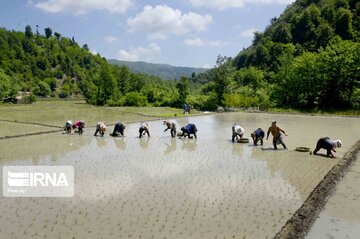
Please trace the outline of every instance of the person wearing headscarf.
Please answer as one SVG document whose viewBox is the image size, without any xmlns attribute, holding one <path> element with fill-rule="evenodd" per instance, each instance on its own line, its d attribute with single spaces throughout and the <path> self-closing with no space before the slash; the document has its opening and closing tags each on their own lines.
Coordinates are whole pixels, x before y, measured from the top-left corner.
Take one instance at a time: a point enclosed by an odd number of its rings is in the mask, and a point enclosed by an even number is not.
<svg viewBox="0 0 360 239">
<path fill-rule="evenodd" d="M 101 137 L 102 135 L 103 137 L 106 130 L 106 126 L 105 122 L 98 122 L 96 126 L 96 132 L 95 130 L 94 136 L 97 136 L 97 133 L 100 133 Z"/>
<path fill-rule="evenodd" d="M 176 125 L 173 121 L 169 121 L 165 120 L 164 122 L 163 120 L 163 125 L 166 125 L 167 128 L 163 131 L 165 132 L 170 129 L 171 137 L 175 137 L 176 135 Z"/>
<path fill-rule="evenodd" d="M 126 127 L 126 125 L 125 124 L 121 122 L 117 122 L 114 127 L 114 129 L 112 133 L 110 135 L 115 137 L 121 135 L 119 136 L 124 136 L 124 131 Z"/>
<path fill-rule="evenodd" d="M 313 153 L 315 156 L 320 149 L 325 149 L 327 152 L 327 156 L 331 158 L 334 157 L 335 157 L 333 153 L 334 152 L 336 152 L 336 148 L 340 148 L 342 145 L 342 144 L 341 140 L 332 140 L 328 137 L 325 137 L 321 138 L 317 141 L 316 148 L 313 152 Z"/>
<path fill-rule="evenodd" d="M 147 136 L 150 137 L 150 134 L 148 124 L 146 122 L 142 122 L 144 123 L 141 123 L 139 130 L 139 138 L 143 138 L 141 137 L 145 135 L 145 134 L 149 135 Z"/>
<path fill-rule="evenodd" d="M 179 137 L 179 138 L 183 137 L 194 138 L 190 135 L 193 134 L 196 140 L 197 138 L 197 134 L 196 136 L 197 130 L 196 125 L 194 124 L 189 124 L 181 128 L 182 133 Z"/>
<path fill-rule="evenodd" d="M 72 121 L 68 120 L 68 122 L 67 120 L 64 126 L 64 131 L 67 133 L 71 133 L 73 124 Z"/>
<path fill-rule="evenodd" d="M 81 134 L 83 133 L 83 129 L 85 128 L 85 122 L 83 120 L 79 120 L 81 121 L 77 121 L 74 125 L 73 123 L 73 129 L 78 129 L 78 133 Z"/>
<path fill-rule="evenodd" d="M 239 124 L 235 123 L 232 127 L 232 142 L 235 142 L 235 138 L 236 140 L 237 141 L 242 138 L 245 131 L 244 130 Z"/>
</svg>

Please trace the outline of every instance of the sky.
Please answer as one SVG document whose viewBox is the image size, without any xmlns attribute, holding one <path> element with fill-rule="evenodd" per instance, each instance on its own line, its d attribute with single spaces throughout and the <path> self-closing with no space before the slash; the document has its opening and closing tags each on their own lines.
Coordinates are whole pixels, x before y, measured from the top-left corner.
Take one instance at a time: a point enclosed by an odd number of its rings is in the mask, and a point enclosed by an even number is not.
<svg viewBox="0 0 360 239">
<path fill-rule="evenodd" d="M 112 59 L 168 64 L 176 66 L 201 67 L 209 68 L 214 66 L 218 55 L 234 57 L 243 49 L 250 45 L 255 31 L 264 31 L 273 17 L 278 17 L 293 0 L 180 0 L 174 1 L 162 0 L 21 0 L 0 0 L 0 26 L 10 30 L 24 31 L 26 25 L 30 25 L 35 33 L 37 24 L 40 35 L 44 33 L 44 29 L 48 27 L 66 37 L 74 37 L 80 46 L 87 43 L 91 52 Z"/>
</svg>

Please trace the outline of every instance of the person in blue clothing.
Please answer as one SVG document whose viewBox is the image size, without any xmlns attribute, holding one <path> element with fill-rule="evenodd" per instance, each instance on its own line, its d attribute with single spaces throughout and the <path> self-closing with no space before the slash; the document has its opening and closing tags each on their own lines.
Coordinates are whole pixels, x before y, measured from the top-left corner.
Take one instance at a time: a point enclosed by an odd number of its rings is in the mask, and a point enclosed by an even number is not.
<svg viewBox="0 0 360 239">
<path fill-rule="evenodd" d="M 196 140 L 197 138 L 197 134 L 196 136 L 197 130 L 196 125 L 194 124 L 190 124 L 186 125 L 187 126 L 181 128 L 182 133 L 179 137 L 179 138 L 188 136 L 190 138 L 194 138 L 190 135 L 193 134 Z"/>
<path fill-rule="evenodd" d="M 328 137 L 322 137 L 324 138 L 320 138 L 317 142 L 316 148 L 313 152 L 313 153 L 315 156 L 320 149 L 326 149 L 327 151 L 327 156 L 331 158 L 334 157 L 335 157 L 332 152 L 336 152 L 335 148 L 339 148 L 342 146 L 342 142 L 339 140 L 332 140 Z"/>
<path fill-rule="evenodd" d="M 258 129 L 254 131 L 251 135 L 252 138 L 255 146 L 257 146 L 257 144 L 259 141 L 260 140 L 262 146 L 263 144 L 263 139 L 265 136 L 265 132 L 260 128 L 258 128 Z"/>
<path fill-rule="evenodd" d="M 124 123 L 120 122 L 117 122 L 114 127 L 114 129 L 112 133 L 110 135 L 114 137 L 119 136 L 125 137 L 124 136 L 124 131 L 126 127 Z"/>
</svg>

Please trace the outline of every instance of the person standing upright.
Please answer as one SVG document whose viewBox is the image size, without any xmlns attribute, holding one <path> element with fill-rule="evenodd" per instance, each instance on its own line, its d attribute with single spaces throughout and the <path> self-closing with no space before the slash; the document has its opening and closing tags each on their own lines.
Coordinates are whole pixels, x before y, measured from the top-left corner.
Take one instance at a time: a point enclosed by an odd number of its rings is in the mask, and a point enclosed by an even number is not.
<svg viewBox="0 0 360 239">
<path fill-rule="evenodd" d="M 269 128 L 267 132 L 267 137 L 266 139 L 267 141 L 270 134 L 271 133 L 273 137 L 273 145 L 275 150 L 277 150 L 277 144 L 281 144 L 284 148 L 284 149 L 288 149 L 287 148 L 283 140 L 283 137 L 282 132 L 286 137 L 287 135 L 283 129 L 282 129 L 278 126 L 276 121 L 274 120 Z"/>
</svg>

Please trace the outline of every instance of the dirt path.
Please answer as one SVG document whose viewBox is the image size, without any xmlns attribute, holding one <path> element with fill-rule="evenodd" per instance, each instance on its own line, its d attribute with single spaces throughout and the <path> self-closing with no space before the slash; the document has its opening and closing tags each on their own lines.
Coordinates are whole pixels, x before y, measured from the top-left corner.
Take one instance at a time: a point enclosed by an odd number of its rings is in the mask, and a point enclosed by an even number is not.
<svg viewBox="0 0 360 239">
<path fill-rule="evenodd" d="M 350 150 L 346 153 L 341 161 L 331 169 L 328 173 L 309 196 L 301 208 L 298 209 L 292 217 L 284 226 L 275 236 L 274 239 L 295 238 L 304 238 L 311 227 L 315 221 L 316 217 L 317 217 L 324 207 L 326 203 L 328 198 L 333 192 L 337 184 L 341 179 L 345 173 L 357 158 L 357 155 L 360 150 L 360 140 L 355 143 Z"/>
</svg>

